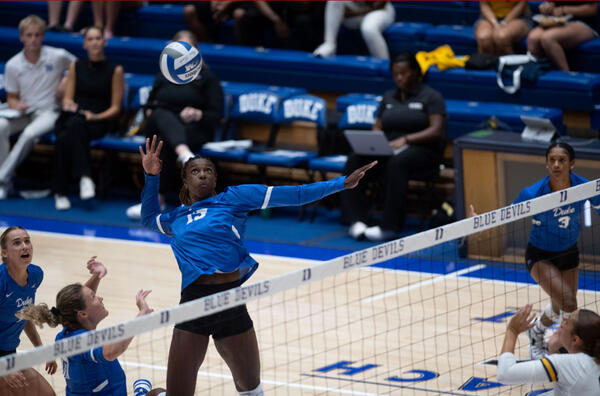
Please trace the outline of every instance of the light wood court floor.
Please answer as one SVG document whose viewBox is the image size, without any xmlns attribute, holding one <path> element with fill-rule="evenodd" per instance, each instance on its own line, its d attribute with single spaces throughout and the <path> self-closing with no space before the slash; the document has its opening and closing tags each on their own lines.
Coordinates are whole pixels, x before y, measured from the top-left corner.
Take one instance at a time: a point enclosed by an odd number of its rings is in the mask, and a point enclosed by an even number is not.
<svg viewBox="0 0 600 396">
<path fill-rule="evenodd" d="M 531 301 L 539 309 L 546 303 L 546 297 L 537 286 L 494 280 L 482 280 L 455 273 L 440 275 L 428 273 L 377 269 L 358 269 L 250 303 L 248 308 L 258 334 L 261 353 L 263 389 L 267 395 L 488 395 L 525 395 L 532 387 L 511 388 L 496 385 L 496 366 L 480 364 L 498 355 L 506 325 L 501 315 L 509 316 L 519 306 Z M 148 300 L 156 311 L 178 304 L 180 275 L 169 246 L 165 245 L 34 232 L 30 232 L 34 245 L 34 263 L 42 267 L 46 275 L 35 300 L 54 305 L 56 292 L 66 284 L 86 281 L 88 274 L 84 263 L 94 254 L 108 267 L 108 275 L 101 283 L 98 291 L 110 313 L 101 327 L 131 319 L 136 315 L 135 292 L 142 288 L 153 290 Z M 130 395 L 133 380 L 146 377 L 156 386 L 164 386 L 168 351 L 172 328 L 157 330 L 138 336 L 120 360 L 126 372 Z M 212 344 L 198 376 L 196 395 L 236 395 L 229 373 Z M 260 266 L 250 283 L 312 265 L 315 261 L 257 255 Z M 64 393 L 64 381 L 60 370 L 50 380 L 59 395 Z M 58 330 L 44 327 L 40 332 L 45 344 L 53 340 Z M 527 358 L 527 340 L 522 335 L 518 346 L 517 357 Z M 595 293 L 580 292 L 583 303 L 596 301 Z M 28 349 L 32 346 L 23 334 L 20 350 Z"/>
</svg>

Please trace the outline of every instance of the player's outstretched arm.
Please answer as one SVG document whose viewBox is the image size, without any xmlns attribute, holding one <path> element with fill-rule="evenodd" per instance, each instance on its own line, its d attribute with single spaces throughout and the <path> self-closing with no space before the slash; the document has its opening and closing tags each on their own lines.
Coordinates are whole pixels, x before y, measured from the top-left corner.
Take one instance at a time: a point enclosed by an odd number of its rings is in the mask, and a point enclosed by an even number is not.
<svg viewBox="0 0 600 396">
<path fill-rule="evenodd" d="M 111 344 L 104 345 L 102 351 L 104 358 L 109 361 L 112 361 L 118 358 L 128 347 L 133 339 L 133 336 L 124 340 Z M 136 304 L 139 310 L 137 317 L 153 312 L 153 309 L 150 308 L 145 298 L 150 294 L 151 290 L 140 290 L 136 295 Z"/>
</svg>

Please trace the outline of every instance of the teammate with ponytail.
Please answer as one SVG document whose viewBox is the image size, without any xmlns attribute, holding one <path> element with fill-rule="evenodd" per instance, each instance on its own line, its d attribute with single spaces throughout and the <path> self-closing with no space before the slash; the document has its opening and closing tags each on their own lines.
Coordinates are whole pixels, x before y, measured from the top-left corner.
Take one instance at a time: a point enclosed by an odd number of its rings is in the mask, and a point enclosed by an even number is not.
<svg viewBox="0 0 600 396">
<path fill-rule="evenodd" d="M 51 327 L 62 325 L 63 329 L 56 337 L 56 341 L 83 333 L 95 329 L 102 320 L 107 317 L 108 313 L 103 304 L 103 298 L 95 294 L 101 279 L 106 275 L 107 271 L 103 264 L 94 256 L 87 263 L 87 267 L 91 275 L 90 279 L 83 285 L 77 283 L 66 286 L 58 292 L 56 299 L 56 307 L 49 308 L 45 303 L 29 306 L 21 310 L 17 315 L 40 326 L 47 324 Z M 82 395 L 113 396 L 127 395 L 127 391 L 125 374 L 117 359 L 127 348 L 134 337 L 130 337 L 124 340 L 104 345 L 89 351 L 63 359 L 63 372 L 66 383 L 66 396 Z M 138 317 L 153 311 L 145 300 L 150 291 L 141 289 L 136 296 L 136 303 L 139 310 Z"/>
</svg>

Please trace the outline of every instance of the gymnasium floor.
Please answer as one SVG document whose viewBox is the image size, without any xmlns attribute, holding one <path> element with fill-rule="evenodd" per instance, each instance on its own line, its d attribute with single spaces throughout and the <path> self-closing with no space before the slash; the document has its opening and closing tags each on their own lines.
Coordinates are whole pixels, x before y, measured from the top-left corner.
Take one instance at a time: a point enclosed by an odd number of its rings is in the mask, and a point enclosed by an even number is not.
<svg viewBox="0 0 600 396">
<path fill-rule="evenodd" d="M 462 260 L 457 257 L 455 245 L 450 243 L 407 258 L 399 258 L 371 267 L 354 270 L 247 304 L 259 336 L 264 390 L 270 395 L 376 395 L 380 394 L 433 395 L 528 394 L 532 387 L 510 388 L 497 383 L 495 366 L 483 363 L 497 356 L 507 319 L 525 302 L 535 302 L 538 309 L 546 298 L 521 265 Z M 140 288 L 153 289 L 148 301 L 156 311 L 177 305 L 180 281 L 176 264 L 165 239 L 124 218 L 124 210 L 130 202 L 103 202 L 94 209 L 82 208 L 63 213 L 54 212 L 50 198 L 27 202 L 16 198 L 0 202 L 0 228 L 17 223 L 30 230 L 34 245 L 34 262 L 45 270 L 45 279 L 38 292 L 37 301 L 52 304 L 57 290 L 68 283 L 87 280 L 85 261 L 94 254 L 106 264 L 110 274 L 102 281 L 99 291 L 111 315 L 100 325 L 108 326 L 133 318 L 136 313 L 134 294 Z M 345 235 L 346 228 L 338 223 L 338 213 L 320 208 L 314 223 L 298 220 L 298 209 L 271 212 L 268 216 L 257 214 L 250 217 L 246 231 L 246 245 L 261 264 L 251 283 L 260 281 L 375 245 L 368 242 L 356 242 Z M 164 328 L 136 337 L 131 347 L 120 359 L 130 384 L 138 377 L 148 378 L 157 386 L 164 385 L 171 328 Z M 229 373 L 212 345 L 198 376 L 197 395 L 235 395 Z M 580 303 L 595 308 L 599 285 L 594 272 L 584 272 L 581 277 Z M 50 379 L 58 394 L 65 394 L 61 373 Z M 40 331 L 45 344 L 53 339 L 57 331 L 46 327 Z M 517 355 L 525 359 L 527 341 L 522 338 Z M 20 349 L 31 348 L 24 336 Z M 414 223 L 411 219 L 407 233 L 414 233 Z"/>
</svg>

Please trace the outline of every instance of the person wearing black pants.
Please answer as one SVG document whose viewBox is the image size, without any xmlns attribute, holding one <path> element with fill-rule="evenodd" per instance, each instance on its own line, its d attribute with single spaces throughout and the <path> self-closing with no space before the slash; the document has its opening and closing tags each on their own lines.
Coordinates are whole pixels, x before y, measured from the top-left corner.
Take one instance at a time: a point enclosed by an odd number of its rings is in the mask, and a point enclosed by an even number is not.
<svg viewBox="0 0 600 396">
<path fill-rule="evenodd" d="M 161 173 L 160 194 L 161 205 L 165 207 L 165 194 L 178 191 L 180 186 L 180 178 L 178 174 L 178 164 L 183 164 L 199 150 L 203 144 L 214 139 L 214 134 L 222 119 L 224 111 L 224 94 L 219 79 L 204 62 L 199 76 L 192 82 L 180 85 L 171 83 L 159 72 L 156 77 L 147 102 L 146 118 L 142 130 L 147 136 L 156 135 L 165 143 L 160 158 L 163 162 L 163 169 Z M 180 31 L 174 36 L 173 41 L 183 41 L 197 47 L 197 40 L 191 31 Z M 127 209 L 127 215 L 130 219 L 139 220 L 141 215 L 141 203 L 132 206 Z"/>
<path fill-rule="evenodd" d="M 55 198 L 55 206 L 57 210 L 70 210 L 71 204 L 67 196 L 69 184 L 72 176 L 79 180 L 80 188 L 80 199 L 85 200 L 95 197 L 95 185 L 93 181 L 90 163 L 89 145 L 90 141 L 104 136 L 111 128 L 120 112 L 124 93 L 124 72 L 122 67 L 107 60 L 104 53 L 105 42 L 102 29 L 97 27 L 88 27 L 84 34 L 84 47 L 88 53 L 88 59 L 79 59 L 71 64 L 66 79 L 66 86 L 62 104 L 62 111 L 55 125 L 56 140 L 54 162 L 53 187 Z"/>
<path fill-rule="evenodd" d="M 151 114 L 147 119 L 144 128 L 146 135 L 151 135 L 156 134 L 164 143 L 166 147 L 161 153 L 161 159 L 163 162 L 163 170 L 161 173 L 161 184 L 160 193 L 163 194 L 174 191 L 179 187 L 178 182 L 178 167 L 177 163 L 180 156 L 176 153 L 175 148 L 183 145 L 189 147 L 190 153 L 197 152 L 202 146 L 205 143 L 213 140 L 214 134 L 214 127 L 211 128 L 206 122 L 197 121 L 183 122 L 177 113 L 164 107 L 158 107 L 153 109 Z M 186 153 L 181 156 L 179 162 L 183 163 L 191 156 L 186 157 Z"/>
<path fill-rule="evenodd" d="M 367 226 L 370 206 L 365 187 L 368 183 L 363 183 L 361 188 L 342 192 L 342 216 L 351 223 L 349 233 L 354 239 L 366 238 L 373 241 L 389 240 L 397 237 L 403 226 L 405 217 L 405 198 L 409 179 L 413 176 L 430 170 L 433 172 L 440 166 L 446 114 L 445 103 L 440 93 L 423 83 L 421 69 L 414 56 L 409 53 L 402 53 L 394 56 L 390 64 L 392 75 L 398 88 L 385 93 L 379 106 L 373 130 L 382 130 L 386 135 L 392 147 L 397 153 L 390 157 L 384 158 L 378 157 L 379 163 L 367 176 L 370 180 L 380 180 L 382 185 L 383 209 L 382 218 L 379 224 L 371 227 Z M 343 173 L 348 175 L 355 169 L 373 160 L 373 157 L 366 157 L 350 154 Z"/>
</svg>

